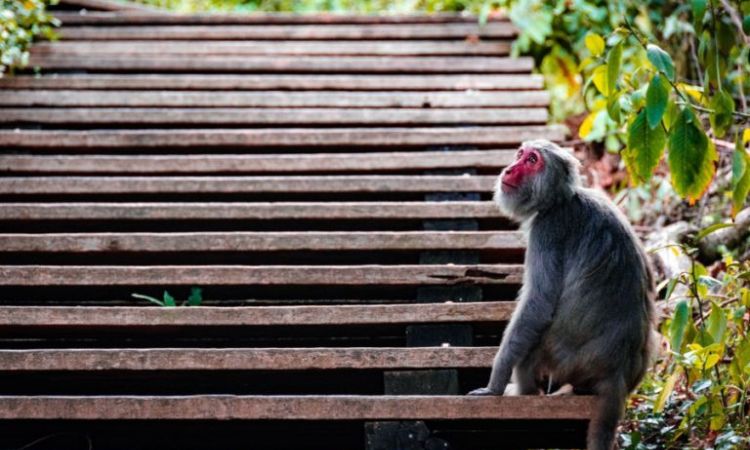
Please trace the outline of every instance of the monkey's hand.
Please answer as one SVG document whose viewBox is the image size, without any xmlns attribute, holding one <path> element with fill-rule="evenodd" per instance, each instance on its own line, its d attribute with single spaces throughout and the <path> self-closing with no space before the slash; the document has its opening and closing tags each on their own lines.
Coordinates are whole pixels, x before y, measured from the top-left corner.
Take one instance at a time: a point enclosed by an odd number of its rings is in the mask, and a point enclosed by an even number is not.
<svg viewBox="0 0 750 450">
<path fill-rule="evenodd" d="M 467 395 L 474 396 L 500 396 L 503 394 L 502 393 L 494 391 L 487 387 L 483 387 L 483 388 L 476 389 L 468 393 Z"/>
</svg>

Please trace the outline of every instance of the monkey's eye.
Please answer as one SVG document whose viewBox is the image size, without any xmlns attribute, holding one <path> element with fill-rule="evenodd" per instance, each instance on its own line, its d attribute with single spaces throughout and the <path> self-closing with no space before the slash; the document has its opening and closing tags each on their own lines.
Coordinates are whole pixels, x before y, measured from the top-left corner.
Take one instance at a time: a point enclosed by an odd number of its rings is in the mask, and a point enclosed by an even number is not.
<svg viewBox="0 0 750 450">
<path fill-rule="evenodd" d="M 536 155 L 532 154 L 526 159 L 532 164 L 536 164 L 536 163 L 538 159 Z"/>
</svg>

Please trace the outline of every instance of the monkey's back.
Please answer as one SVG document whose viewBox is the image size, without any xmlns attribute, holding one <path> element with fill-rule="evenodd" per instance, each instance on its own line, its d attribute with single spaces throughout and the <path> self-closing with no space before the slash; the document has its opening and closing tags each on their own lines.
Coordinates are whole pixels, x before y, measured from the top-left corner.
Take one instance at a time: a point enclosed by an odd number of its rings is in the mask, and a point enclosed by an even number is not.
<svg viewBox="0 0 750 450">
<path fill-rule="evenodd" d="M 561 249 L 564 278 L 557 309 L 552 323 L 544 336 L 542 348 L 560 377 L 586 385 L 617 374 L 621 375 L 628 389 L 634 388 L 644 374 L 649 358 L 653 293 L 651 273 L 646 256 L 636 236 L 623 216 L 607 198 L 589 189 L 578 189 L 572 198 L 537 216 L 532 224 L 529 239 L 529 251 L 534 251 L 536 238 L 549 243 L 548 235 L 554 233 L 560 237 L 554 241 Z"/>
</svg>

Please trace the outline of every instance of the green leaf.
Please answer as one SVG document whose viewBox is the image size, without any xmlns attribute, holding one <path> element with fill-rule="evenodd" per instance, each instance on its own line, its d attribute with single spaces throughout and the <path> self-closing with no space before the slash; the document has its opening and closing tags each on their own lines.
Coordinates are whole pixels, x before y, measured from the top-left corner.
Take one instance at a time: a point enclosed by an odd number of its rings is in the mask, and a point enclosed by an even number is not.
<svg viewBox="0 0 750 450">
<path fill-rule="evenodd" d="M 191 293 L 187 300 L 189 306 L 199 306 L 202 302 L 203 298 L 202 297 L 202 289 L 197 287 L 192 287 L 191 289 Z"/>
<path fill-rule="evenodd" d="M 154 303 L 160 306 L 165 306 L 163 302 L 162 301 L 150 296 L 145 295 L 141 294 L 133 293 L 130 295 L 135 298 L 146 300 L 150 302 Z"/>
<path fill-rule="evenodd" d="M 681 375 L 681 371 L 678 366 L 673 373 L 669 376 L 654 402 L 653 411 L 657 413 L 661 412 L 664 408 L 666 401 L 670 395 L 673 391 L 677 381 Z"/>
<path fill-rule="evenodd" d="M 605 48 L 605 42 L 603 38 L 598 34 L 593 32 L 589 32 L 585 37 L 585 45 L 590 52 L 594 56 L 599 56 L 604 52 Z"/>
<path fill-rule="evenodd" d="M 163 294 L 163 300 L 164 306 L 169 307 L 175 307 L 176 305 L 175 299 L 165 290 Z"/>
<path fill-rule="evenodd" d="M 750 191 L 750 156 L 745 150 L 742 135 L 738 134 L 735 149 L 733 153 L 732 172 L 732 218 L 736 215 L 744 205 Z"/>
<path fill-rule="evenodd" d="M 610 118 L 614 121 L 619 123 L 621 119 L 621 109 L 619 101 L 621 93 L 615 92 L 607 97 L 607 111 Z"/>
<path fill-rule="evenodd" d="M 693 25 L 697 34 L 701 33 L 703 26 L 703 21 L 707 7 L 707 0 L 692 0 L 691 5 L 692 12 L 693 16 Z"/>
<path fill-rule="evenodd" d="M 720 138 L 724 136 L 733 123 L 733 114 L 735 110 L 735 105 L 732 96 L 724 90 L 720 90 L 713 97 L 710 102 L 709 107 L 715 111 L 708 116 L 715 135 Z"/>
<path fill-rule="evenodd" d="M 682 344 L 684 335 L 687 328 L 688 320 L 691 314 L 689 305 L 686 300 L 680 300 L 675 306 L 673 317 L 670 325 L 669 332 L 670 342 L 672 350 L 677 353 L 681 353 Z"/>
<path fill-rule="evenodd" d="M 718 223 L 707 227 L 700 231 L 696 236 L 694 240 L 696 242 L 700 241 L 708 235 L 720 229 L 735 226 L 730 223 Z"/>
<path fill-rule="evenodd" d="M 646 95 L 646 110 L 649 128 L 653 129 L 659 125 L 666 110 L 669 98 L 669 94 L 670 84 L 660 74 L 656 74 L 650 82 Z"/>
<path fill-rule="evenodd" d="M 674 81 L 675 77 L 674 65 L 671 56 L 655 44 L 649 44 L 647 47 L 647 56 L 649 60 L 657 69 L 665 74 L 669 80 Z"/>
<path fill-rule="evenodd" d="M 687 198 L 690 204 L 694 204 L 696 200 L 702 196 L 710 184 L 716 171 L 715 163 L 718 159 L 717 153 L 713 143 L 709 141 L 698 120 L 689 108 L 684 108 L 676 118 L 671 129 L 668 144 L 669 151 L 668 160 L 673 187 L 680 196 Z"/>
<path fill-rule="evenodd" d="M 708 332 L 714 343 L 721 343 L 723 339 L 727 326 L 727 319 L 721 307 L 715 303 L 712 303 L 712 309 L 707 321 Z"/>
<path fill-rule="evenodd" d="M 616 86 L 620 71 L 622 62 L 622 43 L 618 43 L 609 51 L 607 61 L 607 78 L 608 92 L 611 94 L 617 92 Z"/>
<path fill-rule="evenodd" d="M 742 26 L 743 30 L 746 34 L 750 34 L 750 15 L 746 15 L 745 17 L 744 15 Z"/>
<path fill-rule="evenodd" d="M 628 138 L 628 147 L 625 151 L 625 160 L 629 171 L 633 180 L 636 184 L 640 182 L 649 180 L 662 157 L 665 148 L 666 140 L 666 134 L 664 130 L 661 126 L 652 129 L 648 126 L 647 119 L 647 113 L 644 109 L 636 117 L 629 127 Z"/>
</svg>

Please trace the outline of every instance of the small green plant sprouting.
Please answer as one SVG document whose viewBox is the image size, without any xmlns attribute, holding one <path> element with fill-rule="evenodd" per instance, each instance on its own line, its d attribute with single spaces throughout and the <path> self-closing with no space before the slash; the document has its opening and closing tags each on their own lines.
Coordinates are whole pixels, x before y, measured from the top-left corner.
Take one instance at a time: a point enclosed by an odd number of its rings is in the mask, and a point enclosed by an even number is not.
<svg viewBox="0 0 750 450">
<path fill-rule="evenodd" d="M 174 307 L 178 306 L 175 299 L 169 292 L 165 290 L 161 299 L 142 294 L 134 293 L 131 294 L 132 297 L 145 300 L 163 307 Z M 180 304 L 179 306 L 200 306 L 203 300 L 202 293 L 202 289 L 198 287 L 192 287 L 190 292 L 191 292 L 187 299 Z"/>
</svg>

